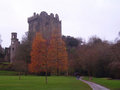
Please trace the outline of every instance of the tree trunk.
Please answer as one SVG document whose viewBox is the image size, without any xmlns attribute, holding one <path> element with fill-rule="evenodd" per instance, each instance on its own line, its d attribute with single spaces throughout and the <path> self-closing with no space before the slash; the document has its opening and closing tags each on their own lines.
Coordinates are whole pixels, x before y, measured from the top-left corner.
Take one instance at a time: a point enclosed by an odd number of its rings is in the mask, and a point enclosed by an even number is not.
<svg viewBox="0 0 120 90">
<path fill-rule="evenodd" d="M 59 76 L 59 68 L 57 66 L 57 76 Z"/>
<path fill-rule="evenodd" d="M 47 71 L 46 70 L 46 74 L 45 79 L 47 85 L 48 82 L 47 75 Z"/>
<path fill-rule="evenodd" d="M 46 72 L 45 77 L 46 85 L 48 82 L 47 75 L 48 71 L 48 67 L 47 62 L 46 60 Z"/>
<path fill-rule="evenodd" d="M 92 80 L 92 75 L 90 71 L 88 71 L 89 79 L 90 80 Z"/>
<path fill-rule="evenodd" d="M 21 72 L 19 72 L 19 80 L 21 80 Z"/>
<path fill-rule="evenodd" d="M 29 75 L 28 74 L 28 63 L 26 61 L 26 65 L 25 76 Z"/>
<path fill-rule="evenodd" d="M 70 75 L 69 74 L 68 71 L 67 69 L 66 76 Z"/>
</svg>

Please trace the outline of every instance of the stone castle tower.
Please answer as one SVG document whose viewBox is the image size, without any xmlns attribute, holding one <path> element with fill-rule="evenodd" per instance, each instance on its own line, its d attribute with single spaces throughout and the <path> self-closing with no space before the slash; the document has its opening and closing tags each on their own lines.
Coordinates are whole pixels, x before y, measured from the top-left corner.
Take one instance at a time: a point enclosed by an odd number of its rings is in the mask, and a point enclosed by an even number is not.
<svg viewBox="0 0 120 90">
<path fill-rule="evenodd" d="M 50 39 L 53 31 L 57 30 L 57 31 L 61 38 L 61 20 L 60 22 L 59 17 L 56 13 L 55 17 L 54 14 L 51 13 L 49 16 L 47 13 L 43 11 L 44 12 L 42 12 L 39 14 L 34 13 L 34 15 L 32 17 L 28 18 L 29 30 L 29 32 L 34 32 L 32 33 L 36 32 L 34 33 L 39 32 L 42 34 L 43 38 L 47 40 Z"/>
<path fill-rule="evenodd" d="M 13 32 L 12 34 L 11 32 L 11 44 L 9 48 L 7 46 L 5 49 L 5 59 L 4 57 L 5 60 L 4 61 L 8 62 L 13 63 L 15 59 L 15 55 L 16 51 L 17 48 L 20 43 L 18 39 L 17 38 L 17 33 Z"/>
<path fill-rule="evenodd" d="M 17 38 L 17 33 L 13 32 L 15 33 L 11 33 L 11 39 L 10 52 L 10 60 L 11 64 L 15 59 L 15 56 L 16 50 L 18 46 L 20 43 Z"/>
</svg>

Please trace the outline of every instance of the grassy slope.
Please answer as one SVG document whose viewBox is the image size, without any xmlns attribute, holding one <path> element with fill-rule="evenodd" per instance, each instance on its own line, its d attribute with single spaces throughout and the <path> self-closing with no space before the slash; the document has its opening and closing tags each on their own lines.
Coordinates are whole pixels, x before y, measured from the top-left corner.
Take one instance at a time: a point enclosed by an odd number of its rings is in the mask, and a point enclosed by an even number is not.
<svg viewBox="0 0 120 90">
<path fill-rule="evenodd" d="M 78 80 L 77 80 L 73 77 L 60 77 L 62 76 L 58 77 L 56 75 L 56 77 L 54 76 L 48 77 L 48 83 L 46 86 L 45 81 L 45 77 L 37 76 L 22 76 L 22 80 L 18 80 L 18 76 L 0 76 L 0 90 L 93 90 L 86 84 L 85 84 L 82 82 Z"/>
<path fill-rule="evenodd" d="M 93 78 L 93 80 L 89 80 L 96 83 L 97 83 L 106 87 L 110 89 L 111 90 L 120 90 L 120 80 L 109 80 L 106 78 Z M 88 80 L 88 77 L 83 78 L 86 80 Z"/>
</svg>

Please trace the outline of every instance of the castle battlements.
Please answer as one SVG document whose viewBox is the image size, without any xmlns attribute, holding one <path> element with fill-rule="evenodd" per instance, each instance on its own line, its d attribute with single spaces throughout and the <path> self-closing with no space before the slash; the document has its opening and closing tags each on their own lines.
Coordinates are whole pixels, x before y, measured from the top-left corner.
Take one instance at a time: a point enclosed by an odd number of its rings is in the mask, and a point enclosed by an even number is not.
<svg viewBox="0 0 120 90">
<path fill-rule="evenodd" d="M 50 15 L 47 15 L 49 14 L 44 11 L 43 11 L 39 14 L 33 13 L 33 16 L 29 17 L 28 19 L 28 23 L 29 23 L 37 19 L 42 18 L 51 18 L 55 20 L 58 20 L 59 22 L 59 18 L 58 14 L 55 14 L 55 16 L 52 12 Z"/>
</svg>

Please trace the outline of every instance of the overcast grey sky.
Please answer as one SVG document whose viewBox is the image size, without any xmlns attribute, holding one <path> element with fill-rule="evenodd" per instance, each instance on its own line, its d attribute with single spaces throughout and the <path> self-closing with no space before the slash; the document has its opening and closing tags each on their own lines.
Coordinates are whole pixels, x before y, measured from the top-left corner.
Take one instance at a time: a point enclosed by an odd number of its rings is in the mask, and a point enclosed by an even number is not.
<svg viewBox="0 0 120 90">
<path fill-rule="evenodd" d="M 45 11 L 49 14 L 52 13 L 56 14 L 57 13 L 62 21 L 62 34 L 64 35 L 68 35 L 76 37 L 81 37 L 87 40 L 90 37 L 94 35 L 95 35 L 103 39 L 110 40 L 114 40 L 118 35 L 119 30 L 120 32 L 120 0 L 0 0 L 0 32 L 2 40 L 3 41 L 2 44 L 3 47 L 11 45 L 10 44 L 11 36 L 11 32 L 17 32 L 18 34 L 18 38 L 21 40 L 22 37 L 27 30 L 28 32 L 28 27 L 27 18 L 33 15 L 33 12 L 40 13 L 41 11 Z"/>
</svg>

